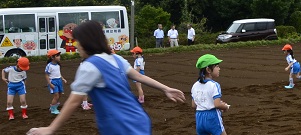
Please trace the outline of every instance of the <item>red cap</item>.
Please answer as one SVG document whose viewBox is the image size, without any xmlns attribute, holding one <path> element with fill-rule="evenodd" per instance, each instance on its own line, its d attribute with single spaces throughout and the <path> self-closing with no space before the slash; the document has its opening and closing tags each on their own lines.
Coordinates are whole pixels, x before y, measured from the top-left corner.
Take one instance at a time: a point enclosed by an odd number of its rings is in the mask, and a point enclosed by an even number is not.
<svg viewBox="0 0 301 135">
<path fill-rule="evenodd" d="M 54 56 L 55 55 L 62 53 L 57 50 L 53 49 L 50 50 L 48 50 L 47 56 L 50 57 Z"/>
<path fill-rule="evenodd" d="M 17 63 L 18 67 L 24 71 L 30 70 L 29 69 L 29 63 L 30 65 L 28 58 L 24 57 L 21 57 L 19 58 Z"/>
<path fill-rule="evenodd" d="M 140 47 L 136 47 L 132 49 L 131 52 L 134 53 L 142 53 L 143 51 Z"/>
<path fill-rule="evenodd" d="M 283 52 L 285 50 L 292 50 L 292 46 L 288 44 L 287 44 L 282 48 Z"/>
</svg>

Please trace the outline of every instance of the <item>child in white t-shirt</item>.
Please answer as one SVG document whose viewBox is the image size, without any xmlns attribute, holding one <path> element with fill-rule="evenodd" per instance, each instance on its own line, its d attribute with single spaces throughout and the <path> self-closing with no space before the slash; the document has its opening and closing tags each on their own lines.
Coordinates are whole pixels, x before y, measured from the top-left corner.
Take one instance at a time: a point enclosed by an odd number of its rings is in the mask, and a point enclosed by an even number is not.
<svg viewBox="0 0 301 135">
<path fill-rule="evenodd" d="M 216 58 L 216 57 L 210 54 L 207 54 L 200 57 L 197 62 L 196 65 L 197 68 L 200 69 L 200 73 L 198 81 L 194 84 L 191 91 L 192 95 L 192 107 L 196 108 L 196 129 L 198 135 L 208 134 L 217 135 L 226 135 L 226 132 L 224 128 L 221 113 L 228 110 L 230 106 L 226 103 L 221 100 L 222 93 L 221 92 L 220 84 L 211 79 L 219 77 L 219 70 L 220 72 L 219 63 L 223 61 Z"/>
<path fill-rule="evenodd" d="M 131 52 L 134 58 L 136 58 L 134 64 L 134 69 L 138 71 L 140 74 L 145 75 L 144 69 L 145 65 L 145 61 L 143 56 L 142 54 L 143 50 L 139 47 L 136 47 L 132 49 Z M 138 100 L 140 103 L 144 103 L 144 96 L 142 87 L 140 82 L 138 82 L 134 80 L 134 81 L 136 84 L 136 85 L 138 92 L 139 97 Z"/>
</svg>

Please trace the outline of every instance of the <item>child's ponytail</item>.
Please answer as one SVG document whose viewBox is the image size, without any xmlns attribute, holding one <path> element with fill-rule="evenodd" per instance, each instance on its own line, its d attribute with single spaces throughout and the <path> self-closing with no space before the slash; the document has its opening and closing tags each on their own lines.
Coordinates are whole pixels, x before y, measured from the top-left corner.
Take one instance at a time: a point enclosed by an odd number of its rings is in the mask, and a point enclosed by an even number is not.
<svg viewBox="0 0 301 135">
<path fill-rule="evenodd" d="M 202 68 L 204 69 L 200 69 L 198 81 L 203 84 L 205 84 L 205 80 L 206 68 Z"/>
<path fill-rule="evenodd" d="M 292 59 L 296 59 L 294 57 L 293 50 L 289 50 L 286 52 L 289 52 L 290 56 L 291 54 Z"/>
</svg>

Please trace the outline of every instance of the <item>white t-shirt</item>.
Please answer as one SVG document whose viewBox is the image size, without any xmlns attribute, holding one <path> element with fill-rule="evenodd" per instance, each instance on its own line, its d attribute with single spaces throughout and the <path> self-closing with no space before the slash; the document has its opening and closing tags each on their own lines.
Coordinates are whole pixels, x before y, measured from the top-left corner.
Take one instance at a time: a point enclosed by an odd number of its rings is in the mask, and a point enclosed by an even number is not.
<svg viewBox="0 0 301 135">
<path fill-rule="evenodd" d="M 164 31 L 159 29 L 156 29 L 154 32 L 154 36 L 157 38 L 164 38 Z"/>
<path fill-rule="evenodd" d="M 74 82 L 71 85 L 72 93 L 74 94 L 83 95 L 87 95 L 87 93 L 95 87 L 102 88 L 104 88 L 106 85 L 99 70 L 92 63 L 85 61 L 83 62 L 82 63 L 77 70 Z M 115 67 L 119 68 L 117 63 L 113 55 L 109 55 L 105 53 L 100 54 L 94 55 L 102 58 Z M 118 55 L 114 55 L 116 56 L 120 59 L 123 64 L 124 68 L 127 73 L 132 69 L 131 65 L 129 64 L 127 60 L 126 60 L 122 57 Z"/>
<path fill-rule="evenodd" d="M 167 37 L 168 35 L 171 39 L 174 38 L 178 38 L 178 31 L 176 29 L 172 30 L 174 29 L 170 29 L 168 32 Z"/>
<path fill-rule="evenodd" d="M 15 66 L 11 66 L 6 68 L 5 67 L 4 72 L 8 73 L 8 81 L 11 82 L 15 83 L 23 81 L 27 78 L 26 72 L 24 71 L 17 71 L 17 67 Z"/>
<path fill-rule="evenodd" d="M 135 60 L 134 65 L 134 69 L 137 69 L 138 65 L 140 68 L 140 70 L 144 70 L 145 65 L 144 58 L 143 57 L 139 57 Z"/>
<path fill-rule="evenodd" d="M 290 55 L 287 55 L 286 59 L 288 64 L 290 64 L 292 61 L 294 63 L 298 60 L 291 58 L 293 57 L 289 54 Z"/>
<path fill-rule="evenodd" d="M 189 39 L 193 39 L 193 36 L 195 36 L 195 30 L 192 28 L 188 29 L 187 39 L 188 38 Z"/>
<path fill-rule="evenodd" d="M 50 79 L 56 79 L 61 78 L 60 65 L 56 64 L 54 64 L 51 62 L 49 63 L 48 63 L 45 69 L 45 73 L 48 74 Z"/>
<path fill-rule="evenodd" d="M 219 83 L 216 82 L 212 80 L 209 80 L 207 83 L 203 84 L 199 82 L 196 82 L 193 86 L 191 90 L 192 97 L 194 101 L 197 106 L 196 110 L 204 111 L 205 110 L 210 110 L 215 108 L 214 104 L 214 100 L 217 98 L 221 98 L 222 94 L 221 93 L 221 89 Z"/>
</svg>

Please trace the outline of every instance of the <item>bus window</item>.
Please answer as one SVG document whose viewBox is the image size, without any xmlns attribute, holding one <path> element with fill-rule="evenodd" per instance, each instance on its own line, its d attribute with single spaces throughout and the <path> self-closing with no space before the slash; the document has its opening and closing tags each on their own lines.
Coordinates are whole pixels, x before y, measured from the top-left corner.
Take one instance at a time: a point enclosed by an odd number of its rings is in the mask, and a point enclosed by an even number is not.
<svg viewBox="0 0 301 135">
<path fill-rule="evenodd" d="M 119 11 L 113 11 L 109 12 L 92 12 L 91 15 L 91 20 L 93 20 L 97 21 L 101 24 L 105 26 L 105 28 L 120 28 L 120 22 Z"/>
<path fill-rule="evenodd" d="M 49 39 L 49 48 L 51 49 L 55 49 L 55 39 Z"/>
<path fill-rule="evenodd" d="M 33 14 L 22 14 L 20 15 L 4 15 L 5 31 L 5 33 L 14 33 L 31 32 L 35 32 L 35 15 Z"/>
<path fill-rule="evenodd" d="M 49 32 L 55 32 L 55 19 L 53 18 L 49 18 L 48 22 L 49 20 L 48 24 L 49 22 L 48 31 Z"/>
<path fill-rule="evenodd" d="M 46 49 L 46 39 L 41 39 L 40 42 L 40 49 Z"/>
<path fill-rule="evenodd" d="M 58 13 L 59 21 L 59 30 L 63 30 L 63 29 L 66 25 L 71 23 L 79 25 L 79 24 L 85 20 L 88 20 L 89 16 L 88 18 L 88 12 L 83 12 L 81 13 Z"/>
<path fill-rule="evenodd" d="M 46 32 L 46 23 L 45 18 L 39 18 L 39 32 Z"/>
<path fill-rule="evenodd" d="M 3 17 L 4 16 L 0 15 L 0 33 L 3 33 Z"/>
</svg>

